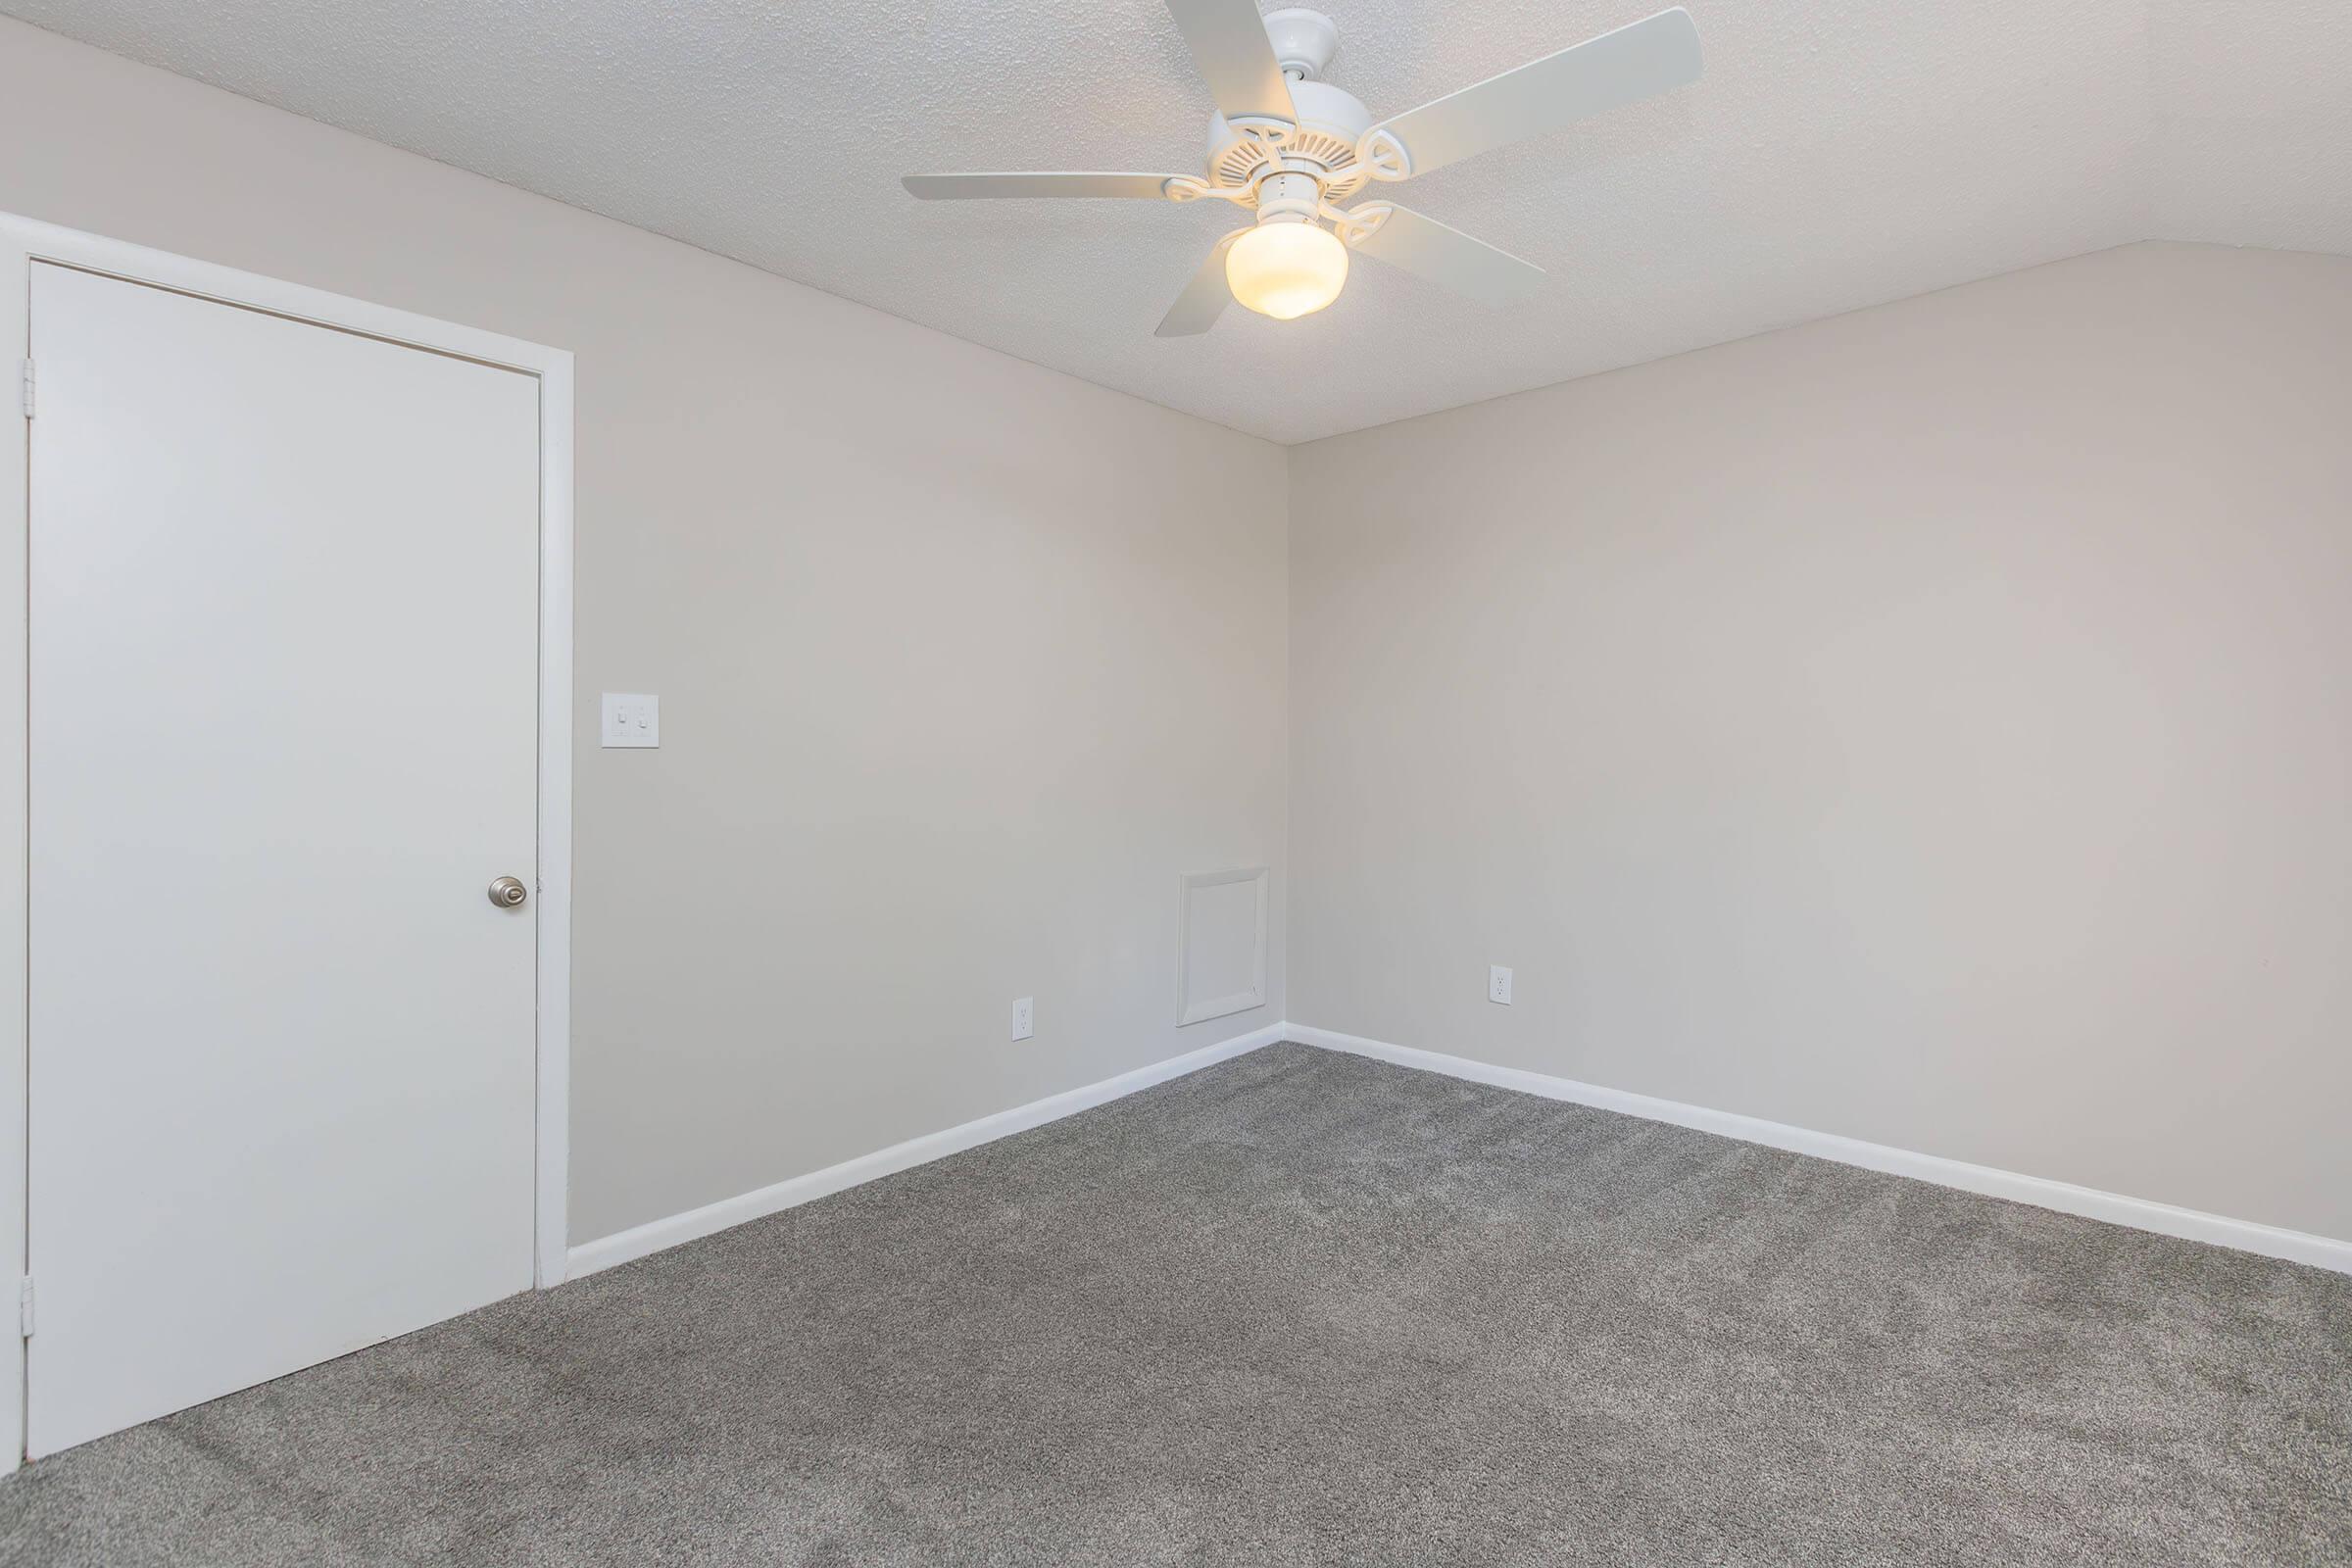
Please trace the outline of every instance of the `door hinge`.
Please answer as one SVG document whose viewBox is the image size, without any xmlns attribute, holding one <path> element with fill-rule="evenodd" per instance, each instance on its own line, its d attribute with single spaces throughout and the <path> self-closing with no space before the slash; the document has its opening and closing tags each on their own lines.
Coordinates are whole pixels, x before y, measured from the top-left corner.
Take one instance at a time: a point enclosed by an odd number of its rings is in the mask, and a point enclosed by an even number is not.
<svg viewBox="0 0 2352 1568">
<path fill-rule="evenodd" d="M 23 408 L 24 416 L 28 419 L 34 417 L 36 385 L 35 374 L 35 362 L 27 357 L 23 363 L 22 385 Z"/>
<path fill-rule="evenodd" d="M 20 1284 L 20 1333 L 23 1338 L 30 1338 L 34 1331 L 34 1281 L 29 1277 L 24 1277 Z"/>
</svg>

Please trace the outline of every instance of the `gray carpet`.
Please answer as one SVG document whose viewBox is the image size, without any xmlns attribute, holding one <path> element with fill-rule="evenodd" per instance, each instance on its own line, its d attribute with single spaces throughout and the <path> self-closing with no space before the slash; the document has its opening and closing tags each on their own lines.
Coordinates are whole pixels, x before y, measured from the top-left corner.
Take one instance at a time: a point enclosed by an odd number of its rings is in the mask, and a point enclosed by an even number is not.
<svg viewBox="0 0 2352 1568">
<path fill-rule="evenodd" d="M 2352 1562 L 2352 1280 L 1295 1046 L 1279 1046 L 1052 1126 L 567 1286 L 492 1308 L 38 1463 L 0 1488 L 0 1559 L 51 1568 L 154 1564 L 2272 1564 Z"/>
</svg>

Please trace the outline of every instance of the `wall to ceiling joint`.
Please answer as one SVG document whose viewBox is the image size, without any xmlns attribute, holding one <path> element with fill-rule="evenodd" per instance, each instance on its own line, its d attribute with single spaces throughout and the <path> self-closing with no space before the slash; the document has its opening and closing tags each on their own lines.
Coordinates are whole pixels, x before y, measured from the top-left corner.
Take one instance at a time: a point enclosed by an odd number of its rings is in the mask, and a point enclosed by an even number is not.
<svg viewBox="0 0 2352 1568">
<path fill-rule="evenodd" d="M 1397 199 L 1550 270 L 1551 284 L 1529 307 L 1494 313 L 1370 263 L 1329 311 L 1289 324 L 1232 312 L 1204 338 L 1170 342 L 1151 332 L 1232 217 L 1221 205 L 1075 201 L 923 205 L 899 186 L 906 172 L 968 169 L 1200 171 L 1210 102 L 1158 0 L 1053 0 L 892 12 L 858 0 L 722 0 L 651 12 L 637 0 L 466 6 L 431 0 L 292 7 L 277 0 L 0 0 L 1 9 L 111 50 L 742 261 L 976 342 L 1278 442 L 1312 439 L 1638 363 L 2119 244 L 2156 238 L 2352 253 L 2352 9 L 2335 0 L 1686 0 L 1704 39 L 1705 74 L 1697 84 L 1394 188 Z M 1342 34 L 1328 79 L 1392 115 L 1651 13 L 1662 0 L 1321 0 Z"/>
</svg>

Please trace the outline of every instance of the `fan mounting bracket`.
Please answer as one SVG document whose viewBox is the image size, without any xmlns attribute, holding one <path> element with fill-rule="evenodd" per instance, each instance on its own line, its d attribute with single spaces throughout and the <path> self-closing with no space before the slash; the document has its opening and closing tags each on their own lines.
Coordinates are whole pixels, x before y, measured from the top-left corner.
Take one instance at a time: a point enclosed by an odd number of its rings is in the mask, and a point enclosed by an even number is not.
<svg viewBox="0 0 2352 1568">
<path fill-rule="evenodd" d="M 1335 231 L 1343 241 L 1352 248 L 1373 235 L 1394 214 L 1396 208 L 1384 201 L 1358 203 L 1355 208 L 1344 211 L 1325 203 L 1319 215 L 1332 222 Z"/>
<path fill-rule="evenodd" d="M 1254 205 L 1254 187 L 1232 187 L 1216 184 L 1208 180 L 1189 175 L 1173 175 L 1164 182 L 1163 193 L 1169 200 L 1180 203 L 1208 198 L 1221 199 L 1243 206 Z"/>
<path fill-rule="evenodd" d="M 1390 182 L 1405 179 L 1414 172 L 1410 151 L 1395 133 L 1384 124 L 1372 128 L 1365 133 L 1356 148 L 1356 163 L 1375 180 Z"/>
<path fill-rule="evenodd" d="M 1264 15 L 1263 22 L 1278 64 L 1291 80 L 1319 80 L 1337 51 L 1339 35 L 1337 25 L 1329 16 L 1307 8 L 1286 8 Z"/>
</svg>

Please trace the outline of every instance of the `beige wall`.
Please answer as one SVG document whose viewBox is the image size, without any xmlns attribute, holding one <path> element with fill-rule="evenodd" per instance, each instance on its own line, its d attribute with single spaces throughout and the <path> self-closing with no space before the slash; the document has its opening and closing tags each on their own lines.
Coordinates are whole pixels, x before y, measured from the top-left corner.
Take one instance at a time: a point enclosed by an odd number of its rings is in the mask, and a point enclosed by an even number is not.
<svg viewBox="0 0 2352 1568">
<path fill-rule="evenodd" d="M 587 1240 L 1179 1054 L 1282 1016 L 1279 950 L 1265 1008 L 1178 1031 L 1172 1022 L 1179 874 L 1271 861 L 1284 888 L 1284 454 L 1280 449 L 937 334 L 686 247 L 0 20 L 0 209 L 573 350 L 577 356 L 576 906 L 571 1235 Z M 664 746 L 654 754 L 596 749 L 596 694 L 604 688 L 661 693 Z M 1007 1043 L 1009 1001 L 1037 997 L 1037 1039 Z"/>
<path fill-rule="evenodd" d="M 575 350 L 580 387 L 573 1237 L 587 1240 L 1209 1043 L 1285 1015 L 1297 1020 L 2340 1237 L 2352 1236 L 2352 261 L 2140 246 L 1285 453 L 642 233 L 0 20 L 0 208 Z M 1180 1031 L 1170 1025 L 1177 873 L 1272 861 L 1277 940 L 1267 1007 Z M 654 755 L 595 749 L 596 692 L 659 690 L 666 744 Z M 1039 1039 L 1005 1043 L 1006 1003 L 1036 995 Z M 1482 1000 L 1490 961 L 1516 967 L 1516 1006 Z M 1286 807 L 1300 895 L 1284 919 Z"/>
<path fill-rule="evenodd" d="M 2109 252 L 1638 368 L 1294 449 L 1292 1019 L 2345 1239 L 2352 1229 L 2352 260 L 2145 245 Z M 1516 1005 L 1483 1000 L 1489 962 L 1516 968 Z"/>
</svg>

